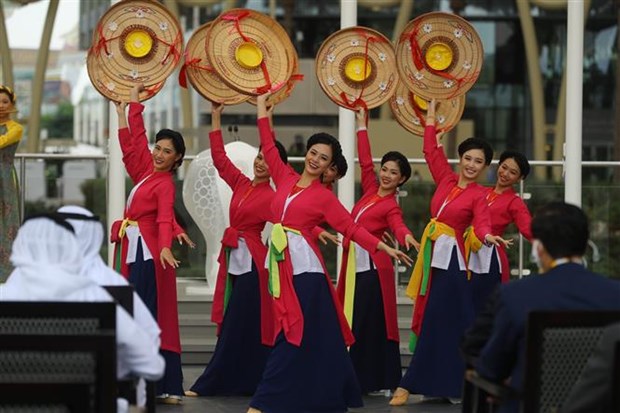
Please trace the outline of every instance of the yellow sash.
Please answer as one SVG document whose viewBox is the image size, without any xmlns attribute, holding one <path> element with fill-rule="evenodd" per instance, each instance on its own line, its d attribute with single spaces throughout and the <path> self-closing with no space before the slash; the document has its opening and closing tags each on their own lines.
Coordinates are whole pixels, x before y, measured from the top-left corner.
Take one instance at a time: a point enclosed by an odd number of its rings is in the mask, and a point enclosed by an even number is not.
<svg viewBox="0 0 620 413">
<path fill-rule="evenodd" d="M 415 300 L 419 294 L 426 295 L 430 272 L 430 268 L 432 257 L 432 241 L 435 241 L 439 236 L 444 235 L 455 237 L 455 232 L 453 228 L 441 222 L 437 221 L 437 218 L 432 218 L 425 228 L 421 241 L 421 247 L 408 285 L 405 293 L 411 298 Z"/>
<path fill-rule="evenodd" d="M 137 226 L 139 222 L 125 218 L 124 218 L 120 226 L 118 234 L 119 238 L 123 238 L 124 237 L 126 232 L 126 228 L 129 226 Z"/>
<path fill-rule="evenodd" d="M 345 316 L 350 327 L 352 328 L 354 299 L 356 276 L 356 267 L 355 244 L 350 241 L 347 259 L 347 265 L 345 275 L 344 311 Z"/>
<path fill-rule="evenodd" d="M 464 239 L 465 257 L 466 263 L 470 262 L 469 261 L 470 255 L 473 252 L 478 252 L 481 248 L 483 244 L 477 237 L 474 230 L 474 226 L 469 226 L 466 230 L 464 234 Z M 467 266 L 467 274 L 468 280 L 471 279 L 471 272 L 468 265 Z"/>
<path fill-rule="evenodd" d="M 286 232 L 292 232 L 301 236 L 301 231 L 292 228 L 284 227 L 280 222 L 273 225 L 270 238 L 268 267 L 269 273 L 269 291 L 274 298 L 280 298 L 280 277 L 278 265 L 278 262 L 285 260 L 284 250 L 288 247 L 288 242 Z"/>
</svg>

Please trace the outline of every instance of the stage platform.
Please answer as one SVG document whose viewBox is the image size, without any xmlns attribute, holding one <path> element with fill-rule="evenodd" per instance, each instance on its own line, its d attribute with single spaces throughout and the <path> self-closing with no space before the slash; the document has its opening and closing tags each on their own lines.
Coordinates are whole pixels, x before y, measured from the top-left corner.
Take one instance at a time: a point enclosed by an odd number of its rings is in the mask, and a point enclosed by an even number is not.
<svg viewBox="0 0 620 413">
<path fill-rule="evenodd" d="M 157 405 L 157 412 L 170 413 L 246 413 L 250 399 L 247 397 L 221 397 L 193 398 L 185 397 L 183 405 L 175 406 Z M 453 405 L 447 402 L 427 401 L 428 402 L 421 401 L 415 396 L 411 396 L 407 405 L 400 407 L 391 407 L 388 403 L 390 399 L 382 396 L 364 397 L 364 408 L 350 410 L 351 413 L 455 413 L 461 411 L 461 405 Z M 183 366 L 185 388 L 189 388 L 194 381 L 202 372 L 203 368 L 194 366 Z"/>
</svg>

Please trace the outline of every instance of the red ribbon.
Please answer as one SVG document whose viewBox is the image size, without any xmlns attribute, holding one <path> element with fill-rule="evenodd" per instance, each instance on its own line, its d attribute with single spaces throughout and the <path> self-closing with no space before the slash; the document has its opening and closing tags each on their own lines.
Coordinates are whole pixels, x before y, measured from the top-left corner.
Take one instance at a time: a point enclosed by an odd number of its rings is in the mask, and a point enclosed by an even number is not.
<svg viewBox="0 0 620 413">
<path fill-rule="evenodd" d="M 401 36 L 401 40 L 409 38 L 408 39 L 411 49 L 413 63 L 418 70 L 424 69 L 437 76 L 456 82 L 456 87 L 453 94 L 448 97 L 451 98 L 457 94 L 463 83 L 471 82 L 477 79 L 479 72 L 476 72 L 470 75 L 460 78 L 458 78 L 442 71 L 438 71 L 427 65 L 422 55 L 422 51 L 417 41 L 417 37 L 420 28 L 420 24 L 417 24 L 410 33 L 406 33 Z"/>
<path fill-rule="evenodd" d="M 176 45 L 182 42 L 182 36 L 180 31 L 178 31 L 174 41 L 170 43 L 156 37 L 158 41 L 159 41 L 170 47 L 169 48 L 168 52 L 164 57 L 161 62 L 162 65 L 165 65 L 169 57 L 172 55 L 174 56 L 172 64 L 175 67 L 179 60 L 180 60 L 181 54 L 179 50 Z"/>
<path fill-rule="evenodd" d="M 244 35 L 241 29 L 240 24 L 240 20 L 250 15 L 249 11 L 245 10 L 240 12 L 231 12 L 221 16 L 221 20 L 232 21 L 236 30 L 241 37 L 245 42 L 249 42 L 254 43 L 250 38 Z M 260 95 L 265 93 L 269 91 L 274 91 L 278 89 L 283 86 L 276 87 L 274 90 L 265 62 L 263 58 L 260 65 L 262 71 L 266 82 L 266 84 L 256 89 L 255 92 Z"/>
<path fill-rule="evenodd" d="M 99 22 L 96 29 L 98 33 L 99 38 L 96 44 L 91 47 L 91 51 L 97 55 L 98 57 L 102 48 L 105 50 L 106 55 L 110 54 L 107 47 L 107 43 L 111 41 L 120 37 L 120 35 L 112 38 L 106 39 L 103 33 L 103 28 Z"/>
<path fill-rule="evenodd" d="M 213 72 L 213 67 L 200 65 L 198 64 L 203 60 L 200 58 L 195 58 L 189 59 L 188 53 L 185 53 L 185 61 L 180 70 L 178 80 L 181 87 L 187 88 L 187 69 L 191 67 L 196 69 L 205 70 L 209 72 Z"/>
<path fill-rule="evenodd" d="M 362 107 L 366 113 L 366 124 L 368 121 L 368 110 L 366 102 L 362 99 L 365 87 L 364 83 L 358 97 L 351 102 L 350 103 L 344 92 L 340 92 L 341 101 L 346 107 L 355 111 L 358 107 Z M 365 76 L 368 64 L 368 50 L 370 42 L 383 42 L 386 40 L 367 34 L 363 29 L 357 29 L 356 31 L 358 34 L 366 39 L 364 55 L 364 65 L 363 72 Z"/>
</svg>

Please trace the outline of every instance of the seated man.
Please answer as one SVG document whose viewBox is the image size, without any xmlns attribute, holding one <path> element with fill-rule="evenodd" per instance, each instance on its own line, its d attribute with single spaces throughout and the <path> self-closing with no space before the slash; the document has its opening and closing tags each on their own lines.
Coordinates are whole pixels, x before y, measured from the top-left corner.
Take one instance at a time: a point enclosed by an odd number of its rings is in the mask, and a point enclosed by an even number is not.
<svg viewBox="0 0 620 413">
<path fill-rule="evenodd" d="M 12 247 L 11 261 L 15 268 L 4 285 L 0 285 L 0 301 L 61 301 L 90 302 L 113 301 L 112 297 L 92 280 L 80 274 L 83 259 L 83 255 L 75 236 L 73 227 L 57 214 L 47 214 L 27 219 L 19 230 Z M 156 380 L 162 377 L 165 365 L 158 348 L 153 341 L 125 310 L 117 306 L 116 318 L 117 364 L 117 377 L 124 378 L 131 374 L 150 380 Z M 119 403 L 119 411 L 126 411 L 126 404 Z"/>
<path fill-rule="evenodd" d="M 589 235 L 588 221 L 586 216 L 580 208 L 563 202 L 552 202 L 542 207 L 534 216 L 531 225 L 534 240 L 532 244 L 532 256 L 537 263 L 541 274 L 500 286 L 496 301 L 496 313 L 490 336 L 474 365 L 480 375 L 495 381 L 503 381 L 509 378 L 509 386 L 521 391 L 524 368 L 526 322 L 530 311 L 561 310 L 620 310 L 620 283 L 589 271 L 584 267 L 582 258 L 585 252 Z M 500 412 L 517 412 L 519 408 L 517 400 L 500 405 Z"/>
</svg>

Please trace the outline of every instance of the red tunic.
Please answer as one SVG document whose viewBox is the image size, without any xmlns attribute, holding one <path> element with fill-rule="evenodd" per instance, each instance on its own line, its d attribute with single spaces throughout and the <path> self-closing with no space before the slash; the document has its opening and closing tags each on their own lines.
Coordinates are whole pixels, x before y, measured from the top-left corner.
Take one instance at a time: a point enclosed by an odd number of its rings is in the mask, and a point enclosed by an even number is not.
<svg viewBox="0 0 620 413">
<path fill-rule="evenodd" d="M 283 217 L 285 203 L 293 187 L 299 180 L 300 176 L 280 159 L 270 131 L 268 119 L 266 117 L 258 119 L 258 125 L 262 148 L 264 155 L 277 189 L 271 205 L 271 210 L 275 223 L 280 223 L 285 227 L 298 230 L 321 262 L 326 281 L 329 286 L 346 345 L 353 345 L 354 339 L 324 264 L 320 250 L 312 231 L 319 223 L 326 222 L 336 230 L 359 244 L 368 251 L 374 252 L 380 241 L 362 227 L 354 223 L 349 213 L 342 205 L 331 191 L 325 188 L 318 179 L 298 194 L 291 202 Z M 285 248 L 285 260 L 278 262 L 280 277 L 280 297 L 274 300 L 274 310 L 276 325 L 272 339 L 273 343 L 280 330 L 284 330 L 285 338 L 292 344 L 299 345 L 302 339 L 304 322 L 302 312 L 293 285 L 293 270 L 288 248 Z"/>
<path fill-rule="evenodd" d="M 231 188 L 233 192 L 229 208 L 229 216 L 230 226 L 225 230 L 222 240 L 222 246 L 218 260 L 219 266 L 213 304 L 212 321 L 221 325 L 224 315 L 224 300 L 227 272 L 225 248 L 237 248 L 239 237 L 244 239 L 258 272 L 261 303 L 261 329 L 263 341 L 266 345 L 273 334 L 273 315 L 271 311 L 271 298 L 268 291 L 268 272 L 264 267 L 267 250 L 261 239 L 261 234 L 267 221 L 271 221 L 270 205 L 275 193 L 268 181 L 253 186 L 252 181 L 237 168 L 230 160 L 226 154 L 220 129 L 209 134 L 211 153 L 214 165 L 222 178 Z"/>
<path fill-rule="evenodd" d="M 486 189 L 487 196 L 486 197 L 491 217 L 493 235 L 503 235 L 506 228 L 510 223 L 514 222 L 521 234 L 530 241 L 532 240 L 531 227 L 531 215 L 527 207 L 523 201 L 512 188 L 509 188 L 501 194 L 497 195 L 494 199 L 488 195 L 493 193 L 494 188 L 490 187 Z M 505 249 L 502 245 L 501 247 L 495 247 L 498 252 L 502 268 L 501 282 L 507 282 L 509 279 L 509 263 Z"/>
<path fill-rule="evenodd" d="M 401 245 L 405 245 L 405 236 L 412 233 L 404 223 L 401 210 L 396 200 L 396 195 L 392 194 L 381 198 L 364 211 L 357 222 L 377 238 L 381 238 L 386 229 L 390 229 Z M 387 338 L 399 342 L 399 335 L 397 321 L 396 295 L 393 263 L 391 257 L 383 251 L 368 251 L 378 272 L 384 306 Z M 376 195 L 379 188 L 376 178 L 367 131 L 362 130 L 357 132 L 358 144 L 358 154 L 362 175 L 362 186 L 363 194 L 359 201 L 355 204 L 351 212 L 351 217 L 355 219 L 359 213 L 371 200 Z M 346 285 L 346 272 L 350 239 L 346 237 L 343 241 L 342 262 L 337 291 L 343 303 Z"/>
<path fill-rule="evenodd" d="M 431 200 L 430 208 L 431 216 L 438 221 L 447 225 L 454 230 L 457 245 L 460 250 L 462 257 L 466 258 L 464 242 L 464 233 L 468 226 L 473 225 L 475 233 L 479 240 L 484 240 L 486 235 L 492 233 L 490 215 L 485 196 L 485 188 L 474 182 L 470 183 L 453 199 L 445 203 L 454 187 L 457 186 L 459 177 L 451 168 L 442 147 L 437 144 L 436 137 L 436 130 L 434 125 L 425 126 L 424 143 L 423 149 L 426 161 L 434 181 L 437 187 Z M 419 336 L 429 293 L 416 297 L 412 322 L 412 331 Z M 428 289 L 432 289 L 432 276 L 428 282 Z M 419 254 L 418 260 L 423 259 Z"/>
<path fill-rule="evenodd" d="M 161 248 L 170 247 L 172 242 L 174 214 L 173 209 L 175 193 L 175 188 L 171 172 L 154 172 L 152 157 L 149 148 L 142 113 L 144 106 L 139 103 L 130 103 L 128 121 L 130 127 L 119 129 L 119 139 L 127 172 L 135 185 L 147 177 L 146 181 L 138 188 L 129 207 L 125 209 L 125 218 L 138 222 L 140 232 L 153 257 L 157 290 L 157 320 L 161 330 L 161 349 L 181 353 L 179 333 L 176 281 L 176 270 L 171 266 L 162 267 L 159 259 Z M 129 274 L 128 267 L 125 263 L 127 252 L 127 237 L 123 237 L 121 247 L 121 272 L 126 278 Z"/>
</svg>

